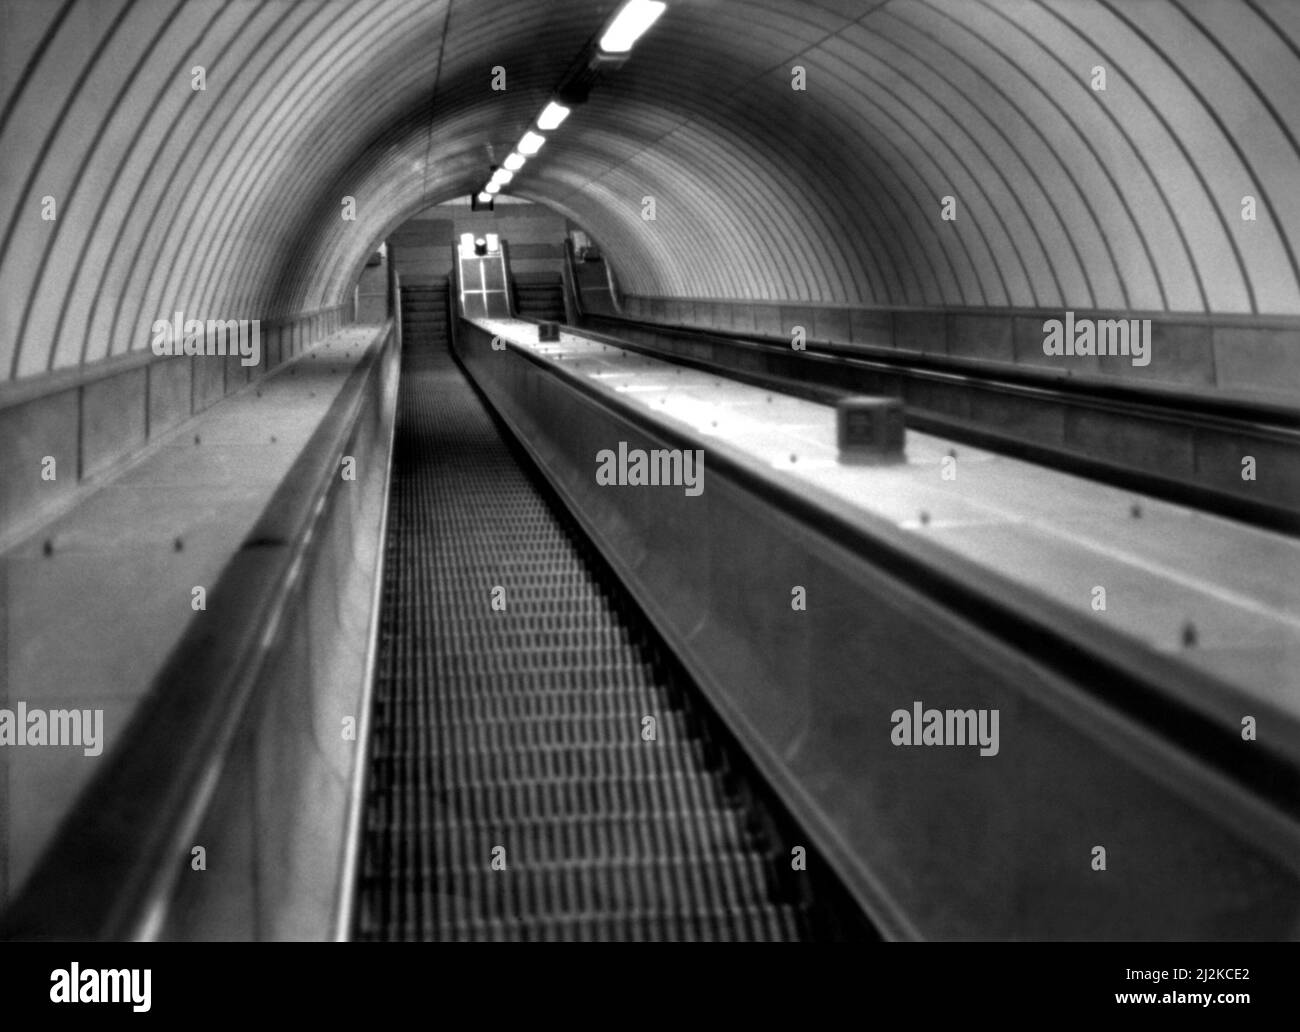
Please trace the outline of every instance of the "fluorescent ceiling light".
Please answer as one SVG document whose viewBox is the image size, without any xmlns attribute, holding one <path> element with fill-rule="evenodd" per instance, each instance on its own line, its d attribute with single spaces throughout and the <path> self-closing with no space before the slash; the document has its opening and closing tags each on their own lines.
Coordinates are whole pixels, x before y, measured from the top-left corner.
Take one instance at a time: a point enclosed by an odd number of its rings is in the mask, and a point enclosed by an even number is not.
<svg viewBox="0 0 1300 1032">
<path fill-rule="evenodd" d="M 610 53 L 622 53 L 630 51 L 635 42 L 650 28 L 668 6 L 660 0 L 628 0 L 610 24 L 601 38 L 599 44 L 601 50 Z"/>
<path fill-rule="evenodd" d="M 530 131 L 525 133 L 516 150 L 522 155 L 531 156 L 537 153 L 545 141 L 545 137 L 535 132 Z"/>
<path fill-rule="evenodd" d="M 498 168 L 493 174 L 491 181 L 500 183 L 502 185 L 508 184 L 513 178 L 514 172 L 504 168 Z"/>
<path fill-rule="evenodd" d="M 485 188 L 484 192 L 490 195 L 494 195 L 500 191 L 501 187 L 499 183 L 493 182 L 489 182 Z"/>
<path fill-rule="evenodd" d="M 518 171 L 525 163 L 526 159 L 517 152 L 513 152 L 503 161 L 503 167 L 511 171 Z"/>
<path fill-rule="evenodd" d="M 556 102 L 552 101 L 545 108 L 539 117 L 537 122 L 538 128 L 544 131 L 554 130 L 563 122 L 570 112 L 570 108 Z"/>
</svg>

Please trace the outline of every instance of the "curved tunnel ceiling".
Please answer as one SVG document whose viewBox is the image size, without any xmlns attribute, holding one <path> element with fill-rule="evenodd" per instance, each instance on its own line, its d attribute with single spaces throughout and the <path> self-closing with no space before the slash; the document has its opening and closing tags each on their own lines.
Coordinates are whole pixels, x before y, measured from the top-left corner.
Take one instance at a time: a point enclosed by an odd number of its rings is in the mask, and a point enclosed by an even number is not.
<svg viewBox="0 0 1300 1032">
<path fill-rule="evenodd" d="M 629 59 L 554 135 L 509 187 L 582 223 L 611 255 L 625 289 L 642 294 L 914 306 L 1092 307 L 1217 313 L 1300 314 L 1300 145 L 1300 5 L 1288 0 L 735 0 L 677 0 Z M 416 210 L 477 189 L 522 134 L 578 51 L 618 4 L 524 0 L 342 0 L 309 4 L 239 0 L 6 0 L 0 21 L 0 378 L 26 377 L 148 346 L 151 321 L 179 309 L 200 318 L 274 317 L 340 303 L 376 242 Z M 343 196 L 356 197 L 357 220 L 341 219 Z M 507 90 L 490 89 L 495 65 L 506 67 Z M 940 219 L 942 197 L 956 199 L 956 221 Z M 1258 219 L 1242 220 L 1243 197 L 1256 198 Z M 642 197 L 655 197 L 656 220 L 642 220 Z M 206 90 L 191 88 L 193 66 L 205 67 Z M 793 66 L 805 68 L 806 90 L 791 89 Z M 1094 66 L 1106 68 L 1106 90 L 1091 88 Z M 41 218 L 45 196 L 55 198 L 57 219 Z"/>
</svg>

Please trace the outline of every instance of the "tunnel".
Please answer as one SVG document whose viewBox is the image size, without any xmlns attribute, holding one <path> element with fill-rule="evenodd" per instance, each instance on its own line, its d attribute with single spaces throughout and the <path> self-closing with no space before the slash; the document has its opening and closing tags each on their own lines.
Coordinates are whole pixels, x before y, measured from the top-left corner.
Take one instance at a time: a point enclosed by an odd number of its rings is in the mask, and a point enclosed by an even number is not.
<svg viewBox="0 0 1300 1032">
<path fill-rule="evenodd" d="M 1300 939 L 1300 4 L 1267 0 L 0 0 L 0 938 L 12 941 L 1275 941 Z"/>
</svg>

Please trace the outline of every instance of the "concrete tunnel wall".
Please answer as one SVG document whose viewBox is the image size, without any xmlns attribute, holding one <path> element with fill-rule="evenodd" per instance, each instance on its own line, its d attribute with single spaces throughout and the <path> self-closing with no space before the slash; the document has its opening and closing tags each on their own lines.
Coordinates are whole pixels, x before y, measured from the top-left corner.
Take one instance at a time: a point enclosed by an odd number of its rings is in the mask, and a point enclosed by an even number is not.
<svg viewBox="0 0 1300 1032">
<path fill-rule="evenodd" d="M 664 18 L 509 187 L 583 224 L 611 255 L 624 290 L 641 298 L 684 297 L 912 308 L 1117 309 L 1262 319 L 1294 345 L 1300 297 L 1296 68 L 1300 7 L 1286 0 L 779 0 L 674 0 Z M 534 118 L 572 59 L 618 3 L 521 0 L 343 0 L 315 3 L 160 0 L 4 0 L 0 19 L 0 382 L 28 380 L 148 348 L 152 321 L 179 309 L 201 318 L 291 319 L 342 305 L 373 246 L 416 210 L 478 189 Z M 942 197 L 956 199 L 956 221 L 940 219 Z M 341 218 L 343 197 L 356 198 L 356 221 Z M 491 89 L 494 66 L 507 70 L 506 90 Z M 656 220 L 642 219 L 643 197 L 656 198 Z M 1242 220 L 1245 196 L 1255 198 L 1257 219 Z M 1091 88 L 1096 66 L 1106 69 L 1105 91 Z M 792 89 L 795 66 L 804 69 L 806 90 Z M 193 89 L 194 67 L 203 66 L 206 89 Z"/>
</svg>

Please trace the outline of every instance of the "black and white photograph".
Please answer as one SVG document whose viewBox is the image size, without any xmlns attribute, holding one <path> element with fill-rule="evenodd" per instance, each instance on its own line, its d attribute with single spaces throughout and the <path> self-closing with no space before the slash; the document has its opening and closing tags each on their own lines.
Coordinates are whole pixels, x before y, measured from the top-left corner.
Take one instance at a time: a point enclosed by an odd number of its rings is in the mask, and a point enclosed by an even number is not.
<svg viewBox="0 0 1300 1032">
<path fill-rule="evenodd" d="M 870 1021 L 891 991 L 968 1020 L 1061 1015 L 1238 1026 L 1293 1012 L 1300 926 L 1300 0 L 0 0 L 0 997 L 36 1020 L 186 1022 L 255 1013 L 210 986 L 270 986 L 311 965 L 297 1018 L 344 1018 L 328 988 L 370 984 L 394 1009 L 439 985 L 436 1021 L 530 998 L 509 972 L 564 985 L 607 1026 L 595 994 L 692 979 L 761 997 L 797 993 L 802 970 L 868 996 L 844 1014 Z M 632 943 L 835 943 L 827 955 L 635 953 Z"/>
</svg>

